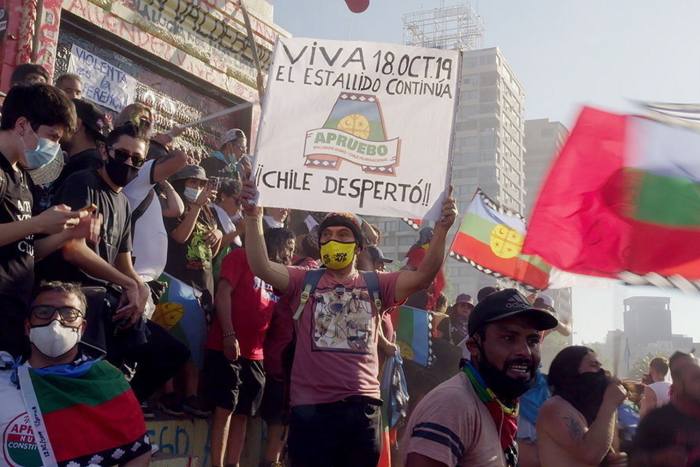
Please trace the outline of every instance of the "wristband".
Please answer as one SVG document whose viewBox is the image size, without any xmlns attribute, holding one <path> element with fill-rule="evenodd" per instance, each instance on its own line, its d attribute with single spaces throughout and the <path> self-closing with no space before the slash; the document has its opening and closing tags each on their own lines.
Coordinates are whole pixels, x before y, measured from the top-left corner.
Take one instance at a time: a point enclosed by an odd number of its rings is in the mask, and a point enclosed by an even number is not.
<svg viewBox="0 0 700 467">
<path fill-rule="evenodd" d="M 225 339 L 231 337 L 235 337 L 236 335 L 235 331 L 230 331 L 232 332 L 225 333 L 224 332 L 222 336 L 224 340 Z"/>
</svg>

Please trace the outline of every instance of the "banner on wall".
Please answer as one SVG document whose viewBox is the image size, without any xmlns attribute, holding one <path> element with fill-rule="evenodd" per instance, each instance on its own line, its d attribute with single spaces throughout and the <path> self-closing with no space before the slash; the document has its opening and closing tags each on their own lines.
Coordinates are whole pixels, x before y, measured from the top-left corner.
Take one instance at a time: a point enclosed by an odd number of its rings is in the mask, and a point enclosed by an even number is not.
<svg viewBox="0 0 700 467">
<path fill-rule="evenodd" d="M 400 45 L 297 38 L 280 38 L 275 49 L 274 62 L 270 70 L 258 142 L 255 175 L 263 206 L 326 211 L 348 211 L 360 214 L 414 218 L 437 217 L 442 194 L 448 178 L 450 145 L 456 101 L 459 70 L 459 52 L 410 47 Z"/>
<path fill-rule="evenodd" d="M 73 44 L 71 50 L 71 54 L 68 66 L 68 72 L 76 74 L 80 77 L 83 83 L 83 89 L 82 98 L 86 100 L 102 106 L 119 113 L 127 105 L 135 102 L 136 96 L 137 80 L 120 69 L 94 54 L 83 49 Z"/>
</svg>

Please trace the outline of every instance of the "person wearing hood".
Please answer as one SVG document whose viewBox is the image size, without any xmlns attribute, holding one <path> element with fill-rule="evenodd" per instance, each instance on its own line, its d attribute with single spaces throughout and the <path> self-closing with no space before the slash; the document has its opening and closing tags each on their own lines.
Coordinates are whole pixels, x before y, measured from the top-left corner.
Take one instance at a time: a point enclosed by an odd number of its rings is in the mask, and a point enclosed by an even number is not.
<svg viewBox="0 0 700 467">
<path fill-rule="evenodd" d="M 469 337 L 466 344 L 471 354 L 471 361 L 465 361 L 462 371 L 433 390 L 424 397 L 413 412 L 406 428 L 402 445 L 403 458 L 405 467 L 452 467 L 458 465 L 474 467 L 514 467 L 518 465 L 518 452 L 516 443 L 518 400 L 535 382 L 536 371 L 540 362 L 541 332 L 557 327 L 558 321 L 550 311 L 535 308 L 516 289 L 505 289 L 489 296 L 476 305 L 469 317 L 468 326 Z"/>
</svg>

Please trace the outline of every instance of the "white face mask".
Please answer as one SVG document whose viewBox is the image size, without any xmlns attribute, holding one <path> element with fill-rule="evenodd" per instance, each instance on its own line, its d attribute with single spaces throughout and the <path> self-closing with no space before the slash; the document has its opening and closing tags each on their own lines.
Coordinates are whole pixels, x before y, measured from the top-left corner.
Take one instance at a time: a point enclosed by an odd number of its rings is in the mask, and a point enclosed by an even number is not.
<svg viewBox="0 0 700 467">
<path fill-rule="evenodd" d="M 201 189 L 189 187 L 185 187 L 183 194 L 187 201 L 194 202 L 196 201 L 203 190 Z"/>
<path fill-rule="evenodd" d="M 81 337 L 81 332 L 80 328 L 74 328 L 61 325 L 58 320 L 54 320 L 48 325 L 30 328 L 29 341 L 36 346 L 40 352 L 49 357 L 56 358 L 65 354 L 77 345 Z"/>
</svg>

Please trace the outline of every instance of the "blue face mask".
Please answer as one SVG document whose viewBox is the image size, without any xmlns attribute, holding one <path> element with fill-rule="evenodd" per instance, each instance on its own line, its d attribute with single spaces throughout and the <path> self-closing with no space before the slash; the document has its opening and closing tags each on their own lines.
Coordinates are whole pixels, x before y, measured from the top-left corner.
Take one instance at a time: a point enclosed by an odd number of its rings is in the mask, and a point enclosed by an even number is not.
<svg viewBox="0 0 700 467">
<path fill-rule="evenodd" d="M 45 165 L 51 161 L 57 156 L 61 149 L 60 144 L 45 138 L 38 138 L 37 148 L 33 150 L 29 150 L 25 151 L 27 162 L 26 169 L 31 170 L 36 169 Z"/>
</svg>

